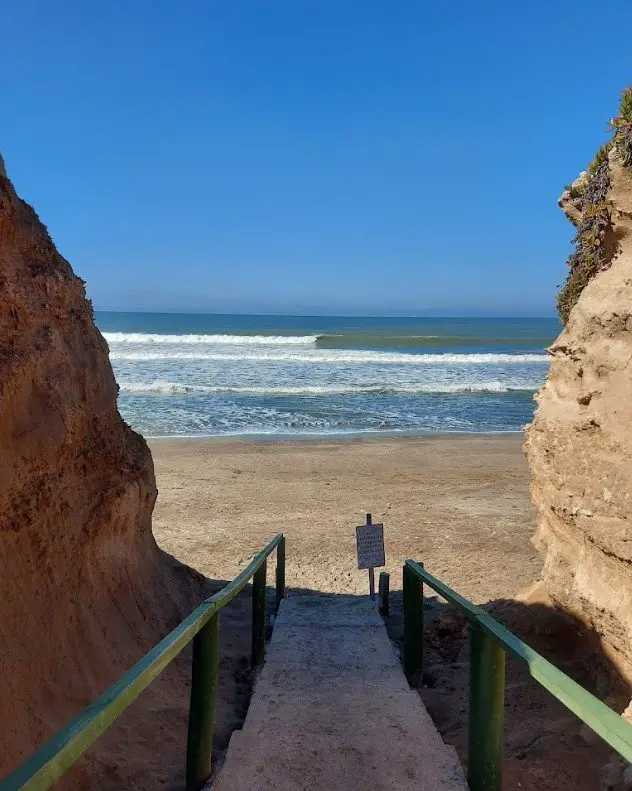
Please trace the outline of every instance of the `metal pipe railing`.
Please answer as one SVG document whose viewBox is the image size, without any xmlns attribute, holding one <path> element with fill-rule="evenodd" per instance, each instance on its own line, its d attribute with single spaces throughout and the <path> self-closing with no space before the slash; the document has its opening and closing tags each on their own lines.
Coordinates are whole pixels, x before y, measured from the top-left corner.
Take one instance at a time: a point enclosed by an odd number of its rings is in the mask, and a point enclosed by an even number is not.
<svg viewBox="0 0 632 791">
<path fill-rule="evenodd" d="M 632 726 L 611 709 L 518 638 L 481 608 L 473 604 L 426 571 L 421 563 L 407 560 L 403 570 L 404 642 L 404 667 L 409 678 L 420 678 L 423 668 L 423 583 L 427 584 L 442 597 L 457 607 L 470 621 L 470 689 L 468 755 L 468 781 L 471 791 L 500 791 L 502 782 L 505 657 L 507 651 L 527 666 L 529 674 L 629 762 L 632 762 Z"/>
<path fill-rule="evenodd" d="M 252 597 L 253 602 L 252 661 L 254 667 L 263 662 L 265 645 L 266 593 L 266 569 L 268 556 L 277 549 L 276 596 L 277 610 L 285 594 L 285 537 L 279 533 L 234 580 L 199 606 L 178 626 L 141 659 L 120 679 L 43 745 L 24 763 L 0 783 L 0 791 L 42 791 L 51 787 L 62 775 L 193 639 L 192 678 L 186 764 L 186 791 L 198 791 L 211 774 L 211 754 L 213 727 L 218 681 L 219 651 L 219 616 L 221 609 L 233 600 L 253 577 Z"/>
</svg>

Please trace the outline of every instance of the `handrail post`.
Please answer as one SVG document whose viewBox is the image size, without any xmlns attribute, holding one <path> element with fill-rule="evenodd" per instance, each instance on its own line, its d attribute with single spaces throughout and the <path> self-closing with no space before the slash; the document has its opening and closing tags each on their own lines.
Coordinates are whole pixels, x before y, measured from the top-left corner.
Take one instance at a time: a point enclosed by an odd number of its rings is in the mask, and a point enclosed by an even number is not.
<svg viewBox="0 0 632 791">
<path fill-rule="evenodd" d="M 382 616 L 389 617 L 389 604 L 390 582 L 390 576 L 388 572 L 381 572 L 379 576 L 378 586 L 379 604 L 379 611 Z"/>
<path fill-rule="evenodd" d="M 406 675 L 410 679 L 421 674 L 423 666 L 423 640 L 424 624 L 423 601 L 423 584 L 420 578 L 405 564 L 403 570 L 403 602 L 404 624 L 404 667 Z"/>
<path fill-rule="evenodd" d="M 267 562 L 265 559 L 259 568 L 255 573 L 253 577 L 252 596 L 252 666 L 255 667 L 263 663 L 265 654 L 266 603 L 266 582 Z"/>
<path fill-rule="evenodd" d="M 277 547 L 276 581 L 276 593 L 275 612 L 278 612 L 281 602 L 285 596 L 285 538 L 283 535 Z"/>
<path fill-rule="evenodd" d="M 501 644 L 480 628 L 471 623 L 470 628 L 470 686 L 468 752 L 468 783 L 471 791 L 500 791 L 502 783 L 504 717 L 505 651 Z"/>
<path fill-rule="evenodd" d="M 211 773 L 211 767 L 213 728 L 218 684 L 219 652 L 219 613 L 218 611 L 198 633 L 193 639 L 193 653 L 186 768 L 186 791 L 197 791 L 202 788 Z"/>
</svg>

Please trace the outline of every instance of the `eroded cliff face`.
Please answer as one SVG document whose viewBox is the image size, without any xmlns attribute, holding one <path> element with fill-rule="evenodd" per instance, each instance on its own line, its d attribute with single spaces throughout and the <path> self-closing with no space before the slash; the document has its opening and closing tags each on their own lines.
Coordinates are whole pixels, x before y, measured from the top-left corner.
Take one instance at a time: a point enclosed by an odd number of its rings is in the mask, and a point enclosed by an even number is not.
<svg viewBox="0 0 632 791">
<path fill-rule="evenodd" d="M 532 497 L 540 516 L 535 542 L 544 558 L 544 581 L 553 600 L 591 626 L 603 638 L 603 647 L 623 675 L 632 681 L 632 171 L 627 167 L 615 134 L 614 144 L 599 152 L 601 160 L 564 192 L 559 204 L 583 237 L 584 250 L 596 250 L 595 258 L 586 257 L 588 275 L 575 295 L 565 328 L 551 348 L 552 362 L 547 382 L 538 395 L 535 418 L 527 432 L 526 449 L 532 477 Z M 601 180 L 592 184 L 593 193 L 586 199 L 586 190 L 593 176 Z"/>
<path fill-rule="evenodd" d="M 117 388 L 109 362 L 106 343 L 95 326 L 83 284 L 60 255 L 32 208 L 17 197 L 0 160 L 0 644 L 0 734 L 0 777 L 10 770 L 124 672 L 199 602 L 202 578 L 159 550 L 151 533 L 151 515 L 156 496 L 152 459 L 145 441 L 125 424 L 116 407 Z M 83 772 L 84 783 L 94 788 L 89 760 L 73 771 Z"/>
</svg>

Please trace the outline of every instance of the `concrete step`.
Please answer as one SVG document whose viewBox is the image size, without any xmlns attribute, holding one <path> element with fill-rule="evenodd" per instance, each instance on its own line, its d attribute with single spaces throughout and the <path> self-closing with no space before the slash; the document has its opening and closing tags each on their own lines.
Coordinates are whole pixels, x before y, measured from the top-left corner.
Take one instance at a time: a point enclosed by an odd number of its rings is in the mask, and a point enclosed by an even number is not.
<svg viewBox="0 0 632 791">
<path fill-rule="evenodd" d="M 373 603 L 368 598 L 348 596 L 305 596 L 285 600 L 277 617 L 263 670 L 257 682 L 243 730 L 233 734 L 222 770 L 212 785 L 213 791 L 353 791 L 367 787 L 374 791 L 464 791 L 468 788 L 454 750 L 443 743 L 418 694 L 409 688 L 395 652 Z"/>
</svg>

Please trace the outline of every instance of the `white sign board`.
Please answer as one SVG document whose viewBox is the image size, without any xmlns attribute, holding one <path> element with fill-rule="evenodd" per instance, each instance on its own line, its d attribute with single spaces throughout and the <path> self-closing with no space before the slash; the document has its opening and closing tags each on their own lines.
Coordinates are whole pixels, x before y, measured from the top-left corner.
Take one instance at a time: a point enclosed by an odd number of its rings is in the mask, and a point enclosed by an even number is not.
<svg viewBox="0 0 632 791">
<path fill-rule="evenodd" d="M 358 560 L 358 569 L 366 569 L 370 568 L 381 567 L 385 565 L 385 557 L 383 524 L 367 524 L 356 527 L 357 554 Z"/>
</svg>

